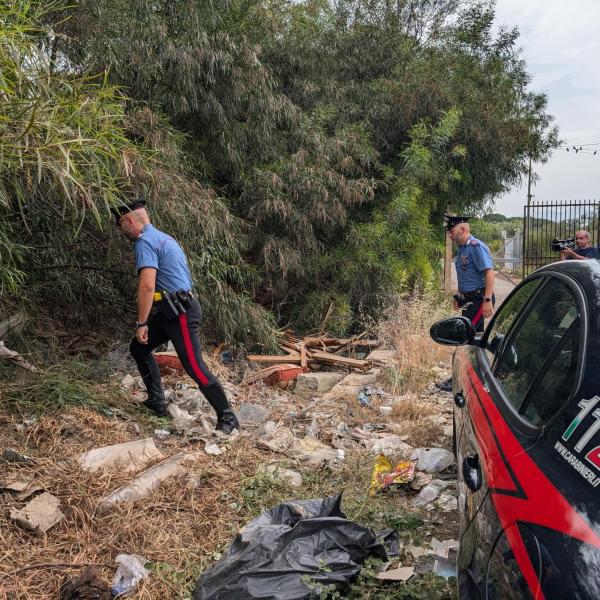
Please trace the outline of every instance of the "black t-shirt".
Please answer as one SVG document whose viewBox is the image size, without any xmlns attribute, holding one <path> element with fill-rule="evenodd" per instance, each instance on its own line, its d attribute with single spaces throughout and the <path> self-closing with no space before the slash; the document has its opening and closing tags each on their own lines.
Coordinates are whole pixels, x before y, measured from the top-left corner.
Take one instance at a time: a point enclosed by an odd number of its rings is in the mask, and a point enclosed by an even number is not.
<svg viewBox="0 0 600 600">
<path fill-rule="evenodd" d="M 590 246 L 584 249 L 578 248 L 574 248 L 574 252 L 580 256 L 583 256 L 588 259 L 599 259 L 599 253 L 597 248 Z M 571 256 L 566 258 L 572 258 Z"/>
</svg>

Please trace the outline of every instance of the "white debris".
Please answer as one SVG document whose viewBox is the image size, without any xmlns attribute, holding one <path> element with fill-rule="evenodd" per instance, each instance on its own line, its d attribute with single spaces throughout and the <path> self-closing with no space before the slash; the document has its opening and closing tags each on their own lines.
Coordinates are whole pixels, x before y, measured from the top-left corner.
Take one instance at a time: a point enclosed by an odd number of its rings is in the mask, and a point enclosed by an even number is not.
<svg viewBox="0 0 600 600">
<path fill-rule="evenodd" d="M 163 456 L 156 446 L 152 437 L 125 443 L 102 447 L 93 449 L 79 456 L 78 461 L 83 469 L 94 472 L 101 470 L 116 472 L 127 472 L 136 471 L 142 468 L 147 464 L 152 461 L 162 458 Z"/>
</svg>

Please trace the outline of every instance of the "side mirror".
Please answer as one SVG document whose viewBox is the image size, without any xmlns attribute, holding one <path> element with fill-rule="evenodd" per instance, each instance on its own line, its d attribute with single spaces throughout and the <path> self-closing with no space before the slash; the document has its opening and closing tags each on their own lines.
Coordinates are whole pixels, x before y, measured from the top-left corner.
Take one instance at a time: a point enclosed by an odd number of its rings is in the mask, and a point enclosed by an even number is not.
<svg viewBox="0 0 600 600">
<path fill-rule="evenodd" d="M 439 344 L 456 346 L 470 343 L 475 335 L 475 330 L 471 322 L 468 318 L 461 316 L 457 316 L 437 321 L 430 329 L 430 335 L 433 340 Z"/>
</svg>

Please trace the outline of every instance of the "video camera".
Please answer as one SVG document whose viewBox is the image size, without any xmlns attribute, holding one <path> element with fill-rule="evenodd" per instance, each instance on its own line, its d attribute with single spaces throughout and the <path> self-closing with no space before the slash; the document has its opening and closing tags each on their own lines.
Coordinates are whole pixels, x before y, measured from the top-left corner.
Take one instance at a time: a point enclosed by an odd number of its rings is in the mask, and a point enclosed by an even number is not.
<svg viewBox="0 0 600 600">
<path fill-rule="evenodd" d="M 569 248 L 574 250 L 575 244 L 575 238 L 560 239 L 556 237 L 551 241 L 551 247 L 552 251 L 559 252 L 565 250 Z"/>
</svg>

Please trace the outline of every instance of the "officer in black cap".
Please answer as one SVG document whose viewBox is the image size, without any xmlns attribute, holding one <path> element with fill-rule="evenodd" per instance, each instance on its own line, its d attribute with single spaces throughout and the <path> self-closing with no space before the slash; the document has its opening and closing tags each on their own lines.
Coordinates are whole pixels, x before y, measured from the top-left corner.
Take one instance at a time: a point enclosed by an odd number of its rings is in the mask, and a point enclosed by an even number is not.
<svg viewBox="0 0 600 600">
<path fill-rule="evenodd" d="M 137 300 L 138 312 L 134 338 L 131 343 L 130 348 L 148 392 L 148 400 L 143 404 L 159 416 L 167 416 L 166 404 L 160 373 L 152 352 L 158 346 L 171 340 L 179 358 L 188 374 L 193 378 L 217 414 L 217 429 L 229 434 L 235 429 L 239 429 L 239 424 L 219 381 L 210 371 L 202 358 L 199 335 L 201 319 L 201 307 L 192 289 L 192 280 L 186 258 L 180 246 L 173 238 L 153 227 L 148 216 L 143 198 L 139 198 L 133 202 L 113 209 L 119 229 L 134 242 L 137 269 L 139 277 Z"/>
<path fill-rule="evenodd" d="M 455 262 L 458 284 L 458 293 L 454 297 L 456 308 L 460 308 L 463 315 L 471 320 L 476 331 L 481 332 L 484 328 L 484 319 L 492 316 L 493 306 L 495 302 L 494 292 L 494 271 L 490 251 L 487 245 L 470 234 L 469 217 L 463 216 L 452 216 L 446 215 L 446 228 L 449 235 L 458 245 Z"/>
</svg>

